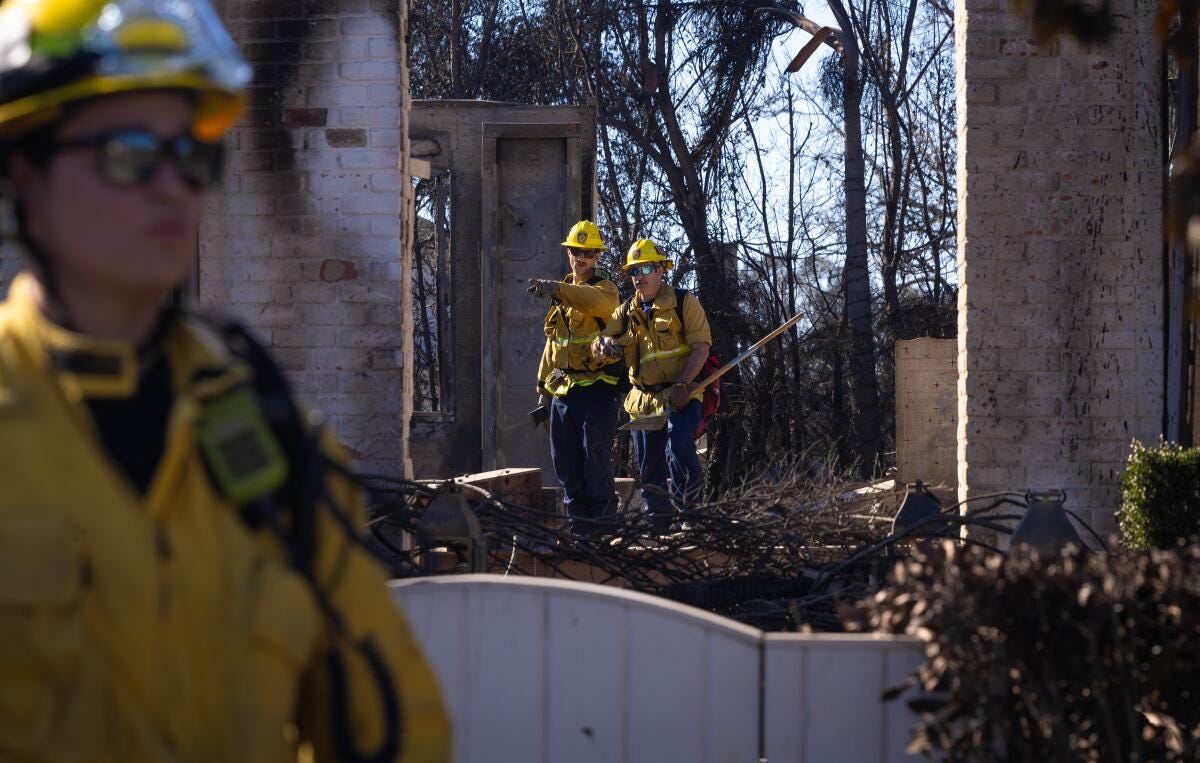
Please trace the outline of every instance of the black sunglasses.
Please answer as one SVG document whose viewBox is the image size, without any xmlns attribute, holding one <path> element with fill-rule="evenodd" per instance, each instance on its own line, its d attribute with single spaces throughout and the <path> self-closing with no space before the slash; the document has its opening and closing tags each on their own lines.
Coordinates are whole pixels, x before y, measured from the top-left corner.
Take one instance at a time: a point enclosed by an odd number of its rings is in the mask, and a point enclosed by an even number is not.
<svg viewBox="0 0 1200 763">
<path fill-rule="evenodd" d="M 165 160 L 172 160 L 185 184 L 195 191 L 203 190 L 219 180 L 222 172 L 224 152 L 223 143 L 198 141 L 188 134 L 165 139 L 143 129 L 123 129 L 76 138 L 52 144 L 47 148 L 53 152 L 83 148 L 96 148 L 96 168 L 100 177 L 115 187 L 128 188 L 145 185 L 156 175 Z"/>
<path fill-rule="evenodd" d="M 598 256 L 599 252 L 598 250 L 588 250 L 572 247 L 568 247 L 570 254 L 574 256 L 589 259 L 594 259 Z"/>
</svg>

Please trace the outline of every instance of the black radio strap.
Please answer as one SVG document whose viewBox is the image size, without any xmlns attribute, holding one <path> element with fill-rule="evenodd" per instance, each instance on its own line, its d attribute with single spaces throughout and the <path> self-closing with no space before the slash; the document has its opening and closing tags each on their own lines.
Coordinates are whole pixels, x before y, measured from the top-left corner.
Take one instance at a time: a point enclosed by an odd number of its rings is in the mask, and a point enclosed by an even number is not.
<svg viewBox="0 0 1200 763">
<path fill-rule="evenodd" d="M 370 637 L 355 638 L 316 578 L 315 564 L 317 545 L 316 523 L 318 507 L 323 502 L 346 534 L 348 542 L 367 548 L 344 513 L 336 505 L 326 483 L 327 461 L 319 441 L 319 432 L 306 424 L 291 394 L 290 387 L 269 352 L 237 321 L 222 319 L 214 325 L 232 353 L 252 368 L 253 386 L 261 402 L 265 418 L 278 439 L 290 465 L 287 480 L 278 493 L 265 499 L 257 516 L 250 515 L 249 522 L 266 520 L 286 546 L 291 566 L 307 580 L 321 610 L 336 634 L 365 662 L 379 694 L 385 732 L 376 750 L 363 751 L 358 748 L 349 714 L 350 698 L 342 655 L 332 648 L 326 660 L 331 682 L 334 739 L 341 759 L 350 763 L 383 763 L 397 759 L 402 748 L 403 709 L 388 666 Z M 281 504 L 289 509 L 286 522 L 278 515 Z"/>
</svg>

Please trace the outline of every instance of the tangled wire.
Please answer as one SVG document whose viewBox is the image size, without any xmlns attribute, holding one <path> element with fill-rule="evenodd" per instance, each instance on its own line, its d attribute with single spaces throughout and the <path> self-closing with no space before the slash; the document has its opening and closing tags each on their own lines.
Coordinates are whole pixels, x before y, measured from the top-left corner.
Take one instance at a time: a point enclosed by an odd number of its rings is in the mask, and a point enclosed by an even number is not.
<svg viewBox="0 0 1200 763">
<path fill-rule="evenodd" d="M 461 491 L 469 501 L 487 548 L 487 571 L 500 574 L 552 577 L 617 586 L 696 606 L 766 630 L 843 631 L 842 607 L 878 592 L 897 561 L 906 558 L 915 544 L 949 536 L 1000 554 L 994 545 L 959 532 L 963 526 L 994 534 L 1011 534 L 1011 523 L 1021 519 L 1025 503 L 1020 493 L 996 493 L 955 504 L 901 531 L 892 532 L 893 517 L 901 497 L 888 487 L 816 488 L 797 478 L 751 481 L 715 501 L 679 513 L 672 531 L 663 532 L 638 511 L 624 511 L 605 521 L 568 528 L 557 511 L 525 506 L 472 485 L 420 483 L 378 475 L 360 477 L 370 496 L 370 535 L 397 577 L 471 571 L 469 541 L 431 536 L 421 518 L 431 501 L 444 491 Z"/>
</svg>

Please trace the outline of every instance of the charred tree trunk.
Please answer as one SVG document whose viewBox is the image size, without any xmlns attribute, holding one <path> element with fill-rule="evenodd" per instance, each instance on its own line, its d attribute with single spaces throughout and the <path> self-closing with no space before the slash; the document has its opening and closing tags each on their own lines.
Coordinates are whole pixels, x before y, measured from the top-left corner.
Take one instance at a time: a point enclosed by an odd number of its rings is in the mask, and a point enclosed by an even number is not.
<svg viewBox="0 0 1200 763">
<path fill-rule="evenodd" d="M 854 410 L 853 417 L 856 458 L 859 474 L 866 477 L 872 474 L 876 464 L 876 451 L 879 439 L 878 388 L 876 374 L 866 230 L 866 201 L 860 108 L 862 92 L 858 69 L 858 47 L 849 18 L 838 0 L 830 0 L 830 6 L 843 28 L 845 50 L 842 60 L 844 108 L 845 189 L 847 249 L 843 272 L 844 303 L 845 317 L 850 335 L 849 379 Z"/>
<path fill-rule="evenodd" d="M 903 137 L 901 133 L 900 118 L 894 103 L 884 103 L 890 158 L 889 174 L 885 202 L 885 220 L 882 249 L 882 280 L 888 320 L 893 340 L 905 337 L 897 283 L 899 266 L 904 237 L 903 201 L 907 193 L 907 175 L 902 155 Z"/>
<path fill-rule="evenodd" d="M 462 48 L 463 11 L 462 0 L 451 0 L 450 55 L 450 80 L 451 89 L 450 98 L 459 99 L 463 97 L 463 60 L 464 56 Z"/>
<path fill-rule="evenodd" d="M 830 409 L 832 417 L 831 428 L 837 448 L 837 455 L 839 466 L 853 462 L 853 450 L 845 427 L 848 417 L 847 404 L 845 400 L 843 349 L 846 330 L 846 321 L 843 313 L 842 321 L 834 335 L 835 340 L 831 344 L 831 361 L 832 377 Z"/>
<path fill-rule="evenodd" d="M 842 75 L 846 234 L 846 255 L 843 267 L 843 324 L 849 333 L 848 371 L 853 411 L 854 461 L 861 476 L 870 476 L 875 468 L 880 431 L 878 386 L 875 364 L 875 345 L 872 321 L 870 282 L 866 227 L 865 159 L 862 143 L 860 104 L 862 96 L 862 82 L 859 71 L 860 49 L 853 21 L 840 0 L 826 0 L 840 26 L 826 42 L 839 52 Z M 793 23 L 814 35 L 821 29 L 819 25 L 801 15 L 793 15 Z M 835 375 L 840 376 L 840 367 L 835 369 Z"/>
</svg>

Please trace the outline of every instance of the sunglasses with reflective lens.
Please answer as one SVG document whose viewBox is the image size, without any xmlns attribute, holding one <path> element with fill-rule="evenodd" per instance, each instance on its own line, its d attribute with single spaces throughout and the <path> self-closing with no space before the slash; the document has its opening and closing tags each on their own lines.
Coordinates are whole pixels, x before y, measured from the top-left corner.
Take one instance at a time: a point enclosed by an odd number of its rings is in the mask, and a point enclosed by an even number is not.
<svg viewBox="0 0 1200 763">
<path fill-rule="evenodd" d="M 631 267 L 629 270 L 631 277 L 636 276 L 648 276 L 656 271 L 658 266 L 652 263 L 648 263 Z"/>
<path fill-rule="evenodd" d="M 588 259 L 594 259 L 598 256 L 599 252 L 598 250 L 589 250 L 570 247 L 569 250 L 571 255 Z"/>
<path fill-rule="evenodd" d="M 162 138 L 149 131 L 138 129 L 124 129 L 76 138 L 52 144 L 49 148 L 53 151 L 92 148 L 96 149 L 96 166 L 99 177 L 117 188 L 129 188 L 147 184 L 159 171 L 164 161 L 171 159 L 185 184 L 195 191 L 203 190 L 219 180 L 222 172 L 224 151 L 223 143 L 198 141 L 189 135 L 183 135 L 172 138 Z"/>
</svg>

